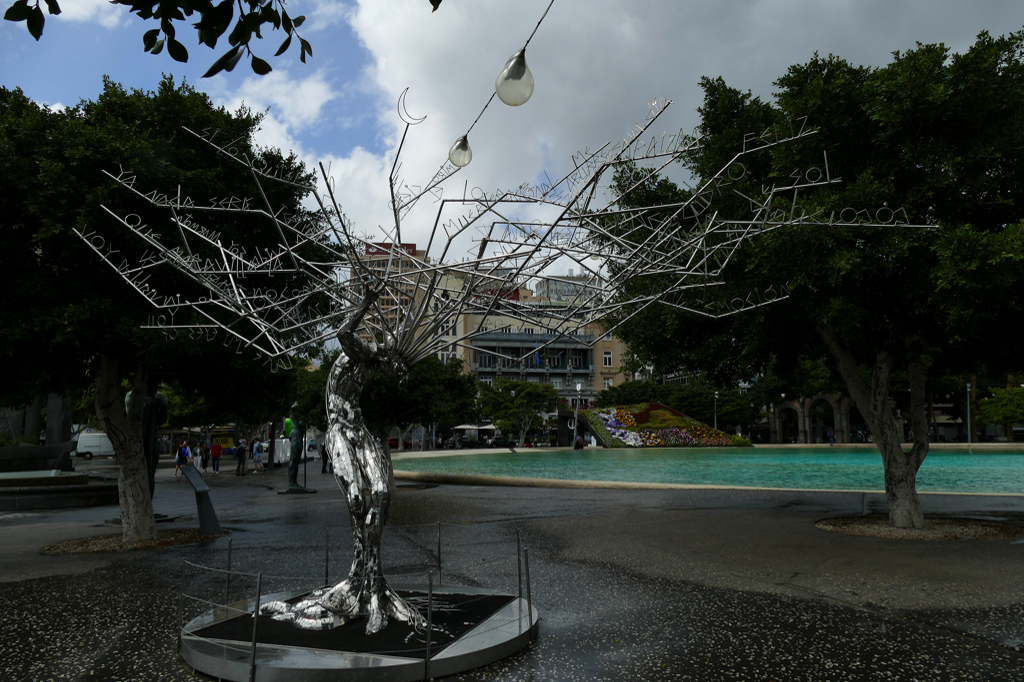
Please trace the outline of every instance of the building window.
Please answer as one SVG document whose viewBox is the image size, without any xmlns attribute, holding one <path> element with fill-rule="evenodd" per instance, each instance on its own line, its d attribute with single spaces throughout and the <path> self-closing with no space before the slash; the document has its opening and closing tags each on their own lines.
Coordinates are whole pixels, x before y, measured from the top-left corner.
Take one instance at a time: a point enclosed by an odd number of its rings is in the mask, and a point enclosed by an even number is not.
<svg viewBox="0 0 1024 682">
<path fill-rule="evenodd" d="M 583 364 L 583 351 L 573 350 L 571 358 L 572 366 L 575 369 L 581 368 Z"/>
<path fill-rule="evenodd" d="M 607 350 L 603 352 L 603 366 L 609 368 L 613 366 L 612 351 Z"/>
<path fill-rule="evenodd" d="M 480 382 L 489 386 L 493 385 L 492 384 L 492 377 L 488 376 L 481 376 L 479 379 Z"/>
<path fill-rule="evenodd" d="M 552 378 L 552 386 L 557 390 L 562 390 L 562 380 L 559 376 L 555 378 Z"/>
<path fill-rule="evenodd" d="M 614 378 L 608 377 L 604 379 L 604 389 L 608 389 L 613 387 L 613 379 Z"/>
</svg>

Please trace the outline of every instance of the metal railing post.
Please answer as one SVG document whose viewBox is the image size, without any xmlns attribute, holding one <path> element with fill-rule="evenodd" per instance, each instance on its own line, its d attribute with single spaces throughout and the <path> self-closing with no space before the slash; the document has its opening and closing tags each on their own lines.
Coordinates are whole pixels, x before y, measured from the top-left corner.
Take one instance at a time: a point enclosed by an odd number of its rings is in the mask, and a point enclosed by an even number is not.
<svg viewBox="0 0 1024 682">
<path fill-rule="evenodd" d="M 425 656 L 424 679 L 428 681 L 431 677 L 430 672 L 430 665 L 432 638 L 432 610 L 433 582 L 433 574 L 428 572 L 428 593 L 427 616 L 427 626 Z"/>
<path fill-rule="evenodd" d="M 527 622 L 530 641 L 533 642 L 532 613 L 532 596 L 530 579 L 529 558 L 529 552 L 527 547 L 524 551 L 524 560 L 526 576 L 527 602 Z"/>
<path fill-rule="evenodd" d="M 520 529 L 516 528 L 517 550 L 517 575 L 518 597 L 517 605 L 519 617 L 518 616 L 520 634 L 522 630 L 522 557 L 521 533 Z"/>
<path fill-rule="evenodd" d="M 255 682 L 256 674 L 256 657 L 257 635 L 258 619 L 260 608 L 262 584 L 262 572 L 259 572 L 257 580 L 257 594 L 254 606 L 253 619 L 252 642 L 249 677 L 249 682 Z"/>
<path fill-rule="evenodd" d="M 441 522 L 438 520 L 437 527 L 437 559 L 438 579 L 439 587 L 442 583 L 442 569 L 441 546 Z"/>
<path fill-rule="evenodd" d="M 324 569 L 325 573 L 324 585 L 326 586 L 330 585 L 329 578 L 329 526 L 325 530 L 325 565 Z"/>
<path fill-rule="evenodd" d="M 226 573 L 225 595 L 224 602 L 225 606 L 230 603 L 229 592 L 230 594 L 231 570 L 232 548 L 232 539 L 228 538 L 227 560 Z"/>
</svg>

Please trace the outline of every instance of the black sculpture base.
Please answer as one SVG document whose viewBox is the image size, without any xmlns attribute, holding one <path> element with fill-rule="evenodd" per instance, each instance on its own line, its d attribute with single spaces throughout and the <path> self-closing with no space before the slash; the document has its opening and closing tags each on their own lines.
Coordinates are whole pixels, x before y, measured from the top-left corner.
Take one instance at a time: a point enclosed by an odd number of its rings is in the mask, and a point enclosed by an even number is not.
<svg viewBox="0 0 1024 682">
<path fill-rule="evenodd" d="M 528 645 L 537 627 L 538 615 L 535 608 L 529 615 L 525 599 L 480 588 L 458 587 L 438 587 L 433 592 L 433 622 L 428 663 L 426 633 L 394 620 L 381 632 L 367 637 L 363 618 L 329 630 L 304 630 L 262 615 L 257 622 L 256 679 L 261 682 L 286 680 L 400 682 L 425 679 L 428 665 L 430 678 L 452 675 L 502 659 Z M 179 652 L 193 668 L 214 677 L 242 682 L 249 680 L 252 657 L 253 599 L 210 611 L 191 621 L 184 629 Z M 394 585 L 399 594 L 426 614 L 427 592 L 423 585 Z M 277 600 L 296 601 L 309 593 L 266 595 L 261 603 Z"/>
</svg>

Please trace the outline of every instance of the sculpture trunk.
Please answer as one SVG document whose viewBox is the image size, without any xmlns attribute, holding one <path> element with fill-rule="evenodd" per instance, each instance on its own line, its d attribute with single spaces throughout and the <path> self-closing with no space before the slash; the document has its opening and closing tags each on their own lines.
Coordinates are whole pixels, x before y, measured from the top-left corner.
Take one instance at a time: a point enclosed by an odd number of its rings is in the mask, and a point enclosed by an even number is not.
<svg viewBox="0 0 1024 682">
<path fill-rule="evenodd" d="M 350 617 L 367 617 L 366 632 L 372 634 L 383 629 L 391 618 L 411 623 L 419 627 L 425 626 L 424 618 L 389 586 L 382 570 L 381 541 L 394 489 L 393 471 L 390 458 L 366 428 L 359 405 L 361 391 L 374 368 L 396 373 L 404 373 L 404 365 L 384 348 L 364 342 L 350 332 L 341 332 L 339 338 L 342 349 L 330 372 L 326 394 L 328 425 L 325 446 L 333 464 L 335 478 L 345 495 L 353 532 L 354 556 L 349 574 L 345 580 L 332 587 L 317 591 L 294 606 L 279 601 L 263 606 L 263 612 L 305 628 L 326 629 L 340 624 Z"/>
</svg>

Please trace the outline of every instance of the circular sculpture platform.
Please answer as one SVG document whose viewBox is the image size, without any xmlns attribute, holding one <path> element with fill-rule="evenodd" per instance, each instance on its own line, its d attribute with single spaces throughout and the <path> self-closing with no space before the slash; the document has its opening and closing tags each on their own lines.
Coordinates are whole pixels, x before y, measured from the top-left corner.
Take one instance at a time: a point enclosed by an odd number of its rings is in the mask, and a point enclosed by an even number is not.
<svg viewBox="0 0 1024 682">
<path fill-rule="evenodd" d="M 299 680 L 312 682 L 327 681 L 403 682 L 451 675 L 500 660 L 527 646 L 537 631 L 538 611 L 528 608 L 526 599 L 481 588 L 456 586 L 433 588 L 433 627 L 430 638 L 430 657 L 427 661 L 427 633 L 394 620 L 380 633 L 367 636 L 363 617 L 328 630 L 304 630 L 264 615 L 258 617 L 255 653 L 256 681 L 261 682 Z M 194 669 L 214 677 L 240 682 L 250 681 L 250 667 L 253 660 L 253 598 L 211 610 L 190 621 L 183 629 L 179 653 Z M 426 615 L 427 607 L 426 585 L 392 584 L 397 592 Z M 309 592 L 264 595 L 261 604 L 276 600 L 299 601 Z"/>
</svg>

